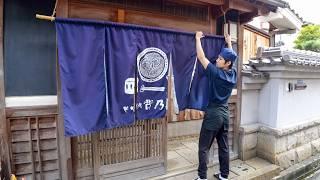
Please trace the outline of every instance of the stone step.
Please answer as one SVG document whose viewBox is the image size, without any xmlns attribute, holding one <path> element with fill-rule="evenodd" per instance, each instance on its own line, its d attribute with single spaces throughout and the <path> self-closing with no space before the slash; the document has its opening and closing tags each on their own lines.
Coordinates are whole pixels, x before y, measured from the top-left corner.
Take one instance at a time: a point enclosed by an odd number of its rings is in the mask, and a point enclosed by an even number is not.
<svg viewBox="0 0 320 180">
<path fill-rule="evenodd" d="M 163 180 L 171 178 L 177 177 L 181 175 L 191 173 L 196 171 L 197 170 L 197 166 L 195 165 L 192 166 L 183 168 L 175 169 L 177 170 L 168 171 L 165 175 L 154 177 L 148 180 Z"/>
<path fill-rule="evenodd" d="M 249 174 L 244 175 L 240 175 L 236 177 L 230 179 L 237 180 L 269 180 L 276 176 L 278 176 L 280 172 L 280 167 L 276 165 L 272 164 L 271 164 L 259 169 L 258 169 L 253 172 Z"/>
<path fill-rule="evenodd" d="M 258 158 L 253 158 L 246 161 L 242 161 L 238 159 L 231 161 L 230 166 L 230 174 L 229 179 L 236 180 L 269 180 L 276 176 L 278 176 L 280 172 L 280 167 L 276 165 L 270 163 L 262 159 Z M 164 175 L 152 178 L 149 180 L 185 180 L 194 178 L 197 174 L 197 166 L 195 165 L 170 171 L 169 171 Z M 213 173 L 218 172 L 219 167 L 217 163 L 208 168 L 208 180 L 216 180 L 213 177 Z"/>
</svg>

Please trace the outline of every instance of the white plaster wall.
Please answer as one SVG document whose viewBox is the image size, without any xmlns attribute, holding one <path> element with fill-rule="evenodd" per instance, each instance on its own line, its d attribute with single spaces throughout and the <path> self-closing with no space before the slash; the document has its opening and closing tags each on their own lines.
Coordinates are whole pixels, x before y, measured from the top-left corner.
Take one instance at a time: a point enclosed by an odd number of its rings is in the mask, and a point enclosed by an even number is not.
<svg viewBox="0 0 320 180">
<path fill-rule="evenodd" d="M 296 83 L 298 79 L 281 79 L 279 86 L 280 93 L 279 94 L 279 99 L 278 103 L 279 103 L 277 122 L 276 127 L 281 129 L 290 127 L 309 122 L 316 119 L 320 119 L 320 79 L 301 79 L 307 84 L 307 88 L 304 90 L 293 90 L 292 92 L 288 92 L 286 88 L 289 82 Z"/>
<path fill-rule="evenodd" d="M 254 89 L 252 90 L 243 90 L 242 93 L 242 100 L 241 109 L 242 107 L 241 116 L 241 125 L 243 125 L 254 124 L 258 122 L 258 115 L 259 97 L 259 90 Z"/>
<path fill-rule="evenodd" d="M 312 73 L 292 72 L 288 74 L 274 74 L 277 76 L 272 76 L 265 84 L 261 86 L 261 89 L 257 88 L 253 88 L 253 84 L 245 86 L 242 93 L 241 125 L 248 125 L 258 123 L 277 129 L 283 129 L 292 127 L 320 119 L 320 75 L 317 73 Z M 307 84 L 307 88 L 304 90 L 294 90 L 289 93 L 287 89 L 289 81 L 294 85 L 297 81 L 299 77 L 303 77 L 303 82 Z M 284 78 L 281 76 L 287 76 Z"/>
<path fill-rule="evenodd" d="M 6 97 L 5 99 L 6 107 L 17 107 L 34 106 L 38 106 L 53 105 L 57 105 L 58 101 L 58 100 L 57 96 L 51 95 L 53 96 L 16 96 Z"/>
<path fill-rule="evenodd" d="M 259 108 L 258 112 L 259 112 L 258 118 L 260 123 L 272 128 L 276 128 L 277 126 L 278 113 L 279 93 L 280 90 L 279 85 L 282 81 L 279 79 L 269 79 L 269 80 L 262 88 L 260 92 L 259 103 Z"/>
</svg>

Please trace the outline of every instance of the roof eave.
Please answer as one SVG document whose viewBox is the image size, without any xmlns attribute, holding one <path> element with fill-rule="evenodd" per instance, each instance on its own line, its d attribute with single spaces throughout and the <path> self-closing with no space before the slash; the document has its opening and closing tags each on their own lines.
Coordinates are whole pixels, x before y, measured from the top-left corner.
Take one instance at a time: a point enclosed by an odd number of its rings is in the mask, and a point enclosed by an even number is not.
<svg viewBox="0 0 320 180">
<path fill-rule="evenodd" d="M 289 4 L 287 2 L 280 0 L 257 0 L 257 1 L 267 4 L 269 4 L 276 7 L 287 8 L 289 7 Z"/>
</svg>

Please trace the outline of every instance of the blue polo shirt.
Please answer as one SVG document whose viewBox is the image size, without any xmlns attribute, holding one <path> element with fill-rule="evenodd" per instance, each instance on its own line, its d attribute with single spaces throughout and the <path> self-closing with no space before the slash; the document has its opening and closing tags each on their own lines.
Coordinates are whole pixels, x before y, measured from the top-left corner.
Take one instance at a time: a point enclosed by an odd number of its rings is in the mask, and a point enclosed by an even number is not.
<svg viewBox="0 0 320 180">
<path fill-rule="evenodd" d="M 229 69 L 231 70 L 226 71 L 217 67 L 216 66 L 215 64 L 211 63 L 209 63 L 205 71 L 209 81 L 209 104 L 226 105 L 227 105 L 228 99 L 232 93 L 232 89 L 235 87 L 237 79 L 237 75 L 236 70 L 235 68 Z"/>
<path fill-rule="evenodd" d="M 209 103 L 205 115 L 203 123 L 203 127 L 209 130 L 219 130 L 222 126 L 227 131 L 229 127 L 229 121 L 228 98 L 231 96 L 232 90 L 236 85 L 237 77 L 236 69 L 231 69 L 226 71 L 217 67 L 214 63 L 209 63 L 205 71 L 209 81 Z"/>
</svg>

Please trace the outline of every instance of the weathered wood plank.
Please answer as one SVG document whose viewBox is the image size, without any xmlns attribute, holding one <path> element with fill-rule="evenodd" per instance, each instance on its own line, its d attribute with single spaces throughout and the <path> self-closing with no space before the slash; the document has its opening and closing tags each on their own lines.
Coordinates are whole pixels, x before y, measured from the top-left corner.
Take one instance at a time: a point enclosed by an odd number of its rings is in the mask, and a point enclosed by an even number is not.
<svg viewBox="0 0 320 180">
<path fill-rule="evenodd" d="M 24 153 L 14 154 L 12 155 L 13 159 L 12 160 L 14 164 L 22 164 L 31 163 L 35 164 L 35 162 L 39 162 L 39 158 L 37 157 L 38 156 L 32 157 L 38 153 L 35 152 L 33 153 Z M 58 151 L 56 150 L 49 150 L 47 151 L 43 151 L 42 154 L 41 159 L 42 157 L 42 161 L 57 160 L 58 158 Z"/>
<path fill-rule="evenodd" d="M 26 142 L 13 143 L 11 146 L 11 149 L 12 153 L 19 153 L 30 152 L 30 146 L 29 142 L 26 141 Z M 41 151 L 46 150 L 53 150 L 57 149 L 57 144 L 55 139 L 49 139 L 45 140 L 41 140 L 40 145 L 40 149 Z M 34 151 L 38 151 L 39 147 L 38 149 L 39 145 L 37 144 L 38 143 L 33 141 L 32 143 Z"/>
<path fill-rule="evenodd" d="M 57 128 L 56 127 L 55 117 L 42 117 L 36 116 L 38 117 L 39 125 L 39 129 L 53 128 Z M 28 128 L 29 127 L 25 126 L 27 119 L 22 117 L 21 119 L 9 119 L 11 128 L 10 126 L 11 131 L 24 130 L 28 130 Z M 37 127 L 37 123 L 34 122 L 36 121 L 32 121 L 31 128 L 32 129 L 36 129 Z"/>
<path fill-rule="evenodd" d="M 28 141 L 30 140 L 28 134 L 29 131 L 14 131 L 12 132 L 11 133 L 11 141 L 14 142 L 23 142 Z M 51 139 L 55 139 L 57 138 L 56 129 L 52 129 L 54 128 L 50 129 L 42 129 L 38 132 L 40 137 L 40 140 Z M 32 138 L 32 140 L 37 140 L 37 131 L 34 130 L 30 130 Z"/>
<path fill-rule="evenodd" d="M 55 105 L 51 105 L 53 106 L 41 106 L 23 107 L 6 108 L 6 117 L 13 119 L 14 117 L 18 118 L 30 116 L 45 116 L 47 115 L 51 116 L 55 114 L 57 114 L 57 106 Z"/>
<path fill-rule="evenodd" d="M 52 171 L 48 171 L 43 173 L 43 178 L 45 179 L 52 180 L 56 180 L 61 178 L 59 178 L 60 176 L 60 172 L 58 170 L 54 170 Z M 31 175 L 27 174 L 17 173 L 18 177 L 18 179 L 21 179 L 22 177 L 26 179 L 33 179 Z M 35 179 L 40 179 L 40 174 L 38 173 L 36 174 L 35 175 Z"/>
<path fill-rule="evenodd" d="M 42 168 L 42 173 L 48 171 L 58 170 L 58 160 L 52 160 L 48 161 L 44 161 L 40 167 L 40 164 L 38 163 L 35 164 L 35 170 L 36 172 L 40 172 L 40 168 Z M 25 164 L 17 164 L 15 169 L 17 170 L 15 171 L 19 173 L 17 174 L 31 174 L 32 170 L 32 165 L 31 163 L 27 163 Z"/>
</svg>

